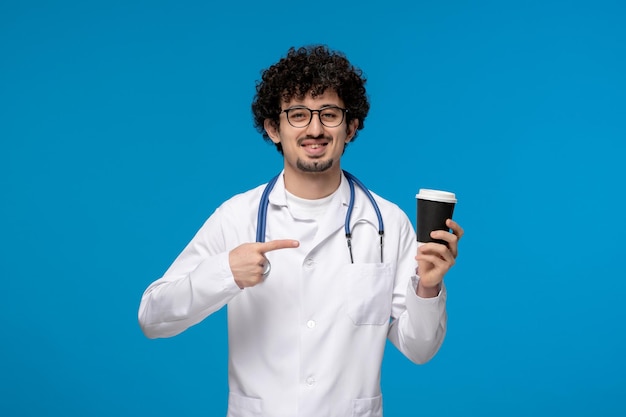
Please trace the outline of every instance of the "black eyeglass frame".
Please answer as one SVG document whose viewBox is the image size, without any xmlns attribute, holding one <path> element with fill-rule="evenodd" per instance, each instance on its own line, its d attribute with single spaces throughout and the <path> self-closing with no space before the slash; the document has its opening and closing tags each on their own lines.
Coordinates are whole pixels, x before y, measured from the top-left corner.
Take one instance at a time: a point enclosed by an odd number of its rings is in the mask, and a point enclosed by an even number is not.
<svg viewBox="0 0 626 417">
<path fill-rule="evenodd" d="M 304 106 L 299 106 L 286 109 L 281 111 L 281 113 L 285 113 L 288 122 L 292 127 L 297 128 L 305 128 L 309 126 L 313 118 L 314 113 L 317 112 L 321 124 L 326 127 L 332 128 L 340 126 L 346 118 L 346 114 L 349 110 L 348 109 L 339 107 L 339 106 L 332 105 L 330 106 L 325 106 L 321 108 L 316 110 L 310 109 Z M 289 112 L 294 110 L 308 110 L 310 114 L 310 117 L 308 122 L 302 126 L 296 126 L 290 121 L 289 116 Z M 321 116 L 321 112 L 329 109 L 337 109 L 341 110 L 342 115 L 341 119 L 338 124 L 328 126 L 322 119 Z"/>
</svg>

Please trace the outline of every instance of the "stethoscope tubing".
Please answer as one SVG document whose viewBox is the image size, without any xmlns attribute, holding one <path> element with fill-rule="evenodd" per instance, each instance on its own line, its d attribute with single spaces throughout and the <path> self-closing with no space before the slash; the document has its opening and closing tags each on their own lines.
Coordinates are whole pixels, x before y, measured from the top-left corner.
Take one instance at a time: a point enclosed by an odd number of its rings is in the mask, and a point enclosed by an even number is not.
<svg viewBox="0 0 626 417">
<path fill-rule="evenodd" d="M 354 183 L 363 191 L 368 198 L 376 214 L 379 226 L 378 231 L 380 238 L 380 242 L 381 264 L 383 261 L 383 247 L 384 225 L 381 212 L 373 196 L 364 184 L 353 175 L 343 169 L 343 175 L 347 178 L 350 191 L 350 198 L 344 226 L 345 234 L 350 255 L 351 263 L 354 263 L 351 241 L 352 237 L 351 233 L 350 224 L 351 217 L 354 206 L 355 193 Z M 269 205 L 269 195 L 276 183 L 280 175 L 280 173 L 268 182 L 262 194 L 257 215 L 257 219 L 256 242 L 265 242 L 267 218 L 267 209 Z M 266 275 L 269 273 L 269 269 L 263 274 Z"/>
<path fill-rule="evenodd" d="M 256 242 L 265 242 L 266 223 L 267 215 L 267 210 L 269 203 L 269 195 L 280 175 L 279 173 L 278 175 L 271 179 L 266 186 L 260 200 L 259 208 L 257 216 L 257 223 Z"/>
</svg>

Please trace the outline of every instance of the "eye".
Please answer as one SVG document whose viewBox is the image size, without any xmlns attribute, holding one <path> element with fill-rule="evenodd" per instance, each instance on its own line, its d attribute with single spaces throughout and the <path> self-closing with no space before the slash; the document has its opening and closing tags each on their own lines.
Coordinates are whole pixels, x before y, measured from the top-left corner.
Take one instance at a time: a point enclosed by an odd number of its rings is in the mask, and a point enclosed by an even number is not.
<svg viewBox="0 0 626 417">
<path fill-rule="evenodd" d="M 304 120 L 308 118 L 308 117 L 307 113 L 305 109 L 293 109 L 289 111 L 289 118 L 295 121 Z"/>
<path fill-rule="evenodd" d="M 337 108 L 330 108 L 322 110 L 321 115 L 323 119 L 329 121 L 333 121 L 340 117 L 341 115 L 341 110 Z"/>
</svg>

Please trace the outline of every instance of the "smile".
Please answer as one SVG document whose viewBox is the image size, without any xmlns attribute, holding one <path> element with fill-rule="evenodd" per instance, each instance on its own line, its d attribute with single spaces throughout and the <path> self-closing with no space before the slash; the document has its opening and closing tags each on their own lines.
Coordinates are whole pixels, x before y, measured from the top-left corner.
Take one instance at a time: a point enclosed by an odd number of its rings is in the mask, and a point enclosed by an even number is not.
<svg viewBox="0 0 626 417">
<path fill-rule="evenodd" d="M 317 138 L 315 139 L 311 138 L 307 138 L 305 139 L 301 139 L 298 144 L 302 147 L 314 149 L 319 149 L 319 148 L 327 146 L 331 141 L 330 139 L 326 138 Z"/>
<path fill-rule="evenodd" d="M 301 149 L 303 149 L 305 153 L 308 157 L 317 158 L 323 156 L 326 152 L 326 147 L 329 145 L 330 141 L 326 140 L 319 140 L 307 139 L 300 142 Z"/>
</svg>

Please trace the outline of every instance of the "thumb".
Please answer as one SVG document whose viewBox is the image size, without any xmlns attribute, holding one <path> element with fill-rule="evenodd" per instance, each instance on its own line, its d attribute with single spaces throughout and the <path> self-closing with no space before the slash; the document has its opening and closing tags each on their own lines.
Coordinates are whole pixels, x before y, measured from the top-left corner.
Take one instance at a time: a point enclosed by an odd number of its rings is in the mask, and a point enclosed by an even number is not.
<svg viewBox="0 0 626 417">
<path fill-rule="evenodd" d="M 299 241 L 295 240 L 287 239 L 278 239 L 280 240 L 275 240 L 267 242 L 261 243 L 259 244 L 260 252 L 264 253 L 280 249 L 295 248 L 299 246 Z"/>
</svg>

